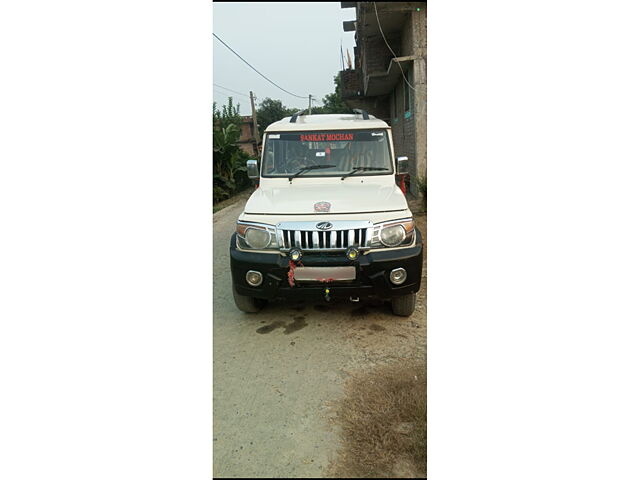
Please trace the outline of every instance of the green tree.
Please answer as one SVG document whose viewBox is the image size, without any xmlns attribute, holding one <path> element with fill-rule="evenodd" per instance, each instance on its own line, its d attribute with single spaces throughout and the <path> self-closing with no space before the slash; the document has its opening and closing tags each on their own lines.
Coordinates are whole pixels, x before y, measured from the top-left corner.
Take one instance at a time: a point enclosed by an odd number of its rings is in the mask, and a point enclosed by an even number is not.
<svg viewBox="0 0 640 480">
<path fill-rule="evenodd" d="M 342 101 L 342 87 L 340 74 L 338 73 L 334 78 L 334 82 L 335 88 L 333 93 L 326 95 L 323 99 L 322 113 L 330 114 L 347 113 L 351 113 L 352 110 Z"/>
<path fill-rule="evenodd" d="M 265 98 L 259 105 L 256 113 L 260 136 L 262 136 L 265 130 L 270 124 L 292 115 L 300 109 L 285 107 L 280 100 L 276 100 L 269 98 Z"/>
<path fill-rule="evenodd" d="M 239 113 L 240 105 L 233 106 L 233 97 L 228 97 L 228 103 L 222 106 L 222 110 L 218 110 L 216 101 L 213 104 L 213 108 L 214 132 L 217 125 L 220 129 L 227 127 L 230 124 L 235 124 L 239 129 L 242 122 L 242 118 Z"/>
<path fill-rule="evenodd" d="M 300 110 L 299 108 L 289 108 L 284 105 L 281 100 L 267 98 L 260 103 L 256 112 L 260 135 L 261 137 L 265 130 L 270 124 L 292 115 Z M 324 96 L 322 106 L 314 106 L 311 110 L 312 114 L 326 114 L 349 113 L 352 111 L 342 100 L 342 90 L 340 73 L 334 76 L 334 92 Z"/>
</svg>

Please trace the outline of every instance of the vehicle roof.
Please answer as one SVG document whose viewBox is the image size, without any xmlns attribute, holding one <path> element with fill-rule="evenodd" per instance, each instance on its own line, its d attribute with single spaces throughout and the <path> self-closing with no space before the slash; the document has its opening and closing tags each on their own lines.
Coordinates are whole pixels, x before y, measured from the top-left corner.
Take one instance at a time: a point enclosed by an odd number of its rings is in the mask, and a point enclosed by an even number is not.
<svg viewBox="0 0 640 480">
<path fill-rule="evenodd" d="M 266 128 L 265 132 L 282 131 L 330 130 L 366 129 L 377 128 L 390 128 L 388 124 L 372 115 L 369 115 L 369 120 L 364 120 L 360 114 L 317 114 L 313 115 L 300 115 L 295 123 L 290 122 L 291 117 L 287 117 L 273 123 Z"/>
</svg>

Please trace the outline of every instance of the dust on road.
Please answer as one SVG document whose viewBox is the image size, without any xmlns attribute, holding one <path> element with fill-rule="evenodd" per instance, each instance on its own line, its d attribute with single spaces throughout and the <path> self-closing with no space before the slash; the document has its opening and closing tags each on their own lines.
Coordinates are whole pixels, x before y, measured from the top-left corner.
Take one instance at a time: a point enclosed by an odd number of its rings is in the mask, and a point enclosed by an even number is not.
<svg viewBox="0 0 640 480">
<path fill-rule="evenodd" d="M 330 421 L 334 414 L 328 404 L 343 395 L 344 380 L 353 372 L 402 359 L 425 359 L 426 346 L 425 277 L 416 304 L 416 310 L 411 317 L 394 317 L 388 304 L 339 303 L 326 304 L 320 298 L 317 303 L 272 302 L 257 314 L 246 314 L 236 309 L 231 293 L 231 277 L 229 269 L 229 242 L 245 200 L 217 212 L 214 216 L 214 351 L 214 453 L 214 477 L 322 477 L 338 449 L 336 427 Z M 425 222 L 420 218 L 417 222 L 425 239 Z"/>
</svg>

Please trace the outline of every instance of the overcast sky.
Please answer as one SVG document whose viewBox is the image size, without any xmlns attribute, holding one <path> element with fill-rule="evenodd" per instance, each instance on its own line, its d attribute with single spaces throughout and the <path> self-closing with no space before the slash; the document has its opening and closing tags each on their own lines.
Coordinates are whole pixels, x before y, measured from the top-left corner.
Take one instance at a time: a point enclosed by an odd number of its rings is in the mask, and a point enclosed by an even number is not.
<svg viewBox="0 0 640 480">
<path fill-rule="evenodd" d="M 343 33 L 342 21 L 355 19 L 355 8 L 340 9 L 340 2 L 297 2 L 293 3 L 275 2 L 213 2 L 213 32 L 255 68 L 279 86 L 306 99 L 296 98 L 278 89 L 251 69 L 221 43 L 212 36 L 214 57 L 213 66 L 214 84 L 244 93 L 245 97 L 213 85 L 214 101 L 225 104 L 228 96 L 233 96 L 234 104 L 240 103 L 240 113 L 248 116 L 251 112 L 248 95 L 251 89 L 258 98 L 258 102 L 267 97 L 281 100 L 286 107 L 308 107 L 308 95 L 313 94 L 320 104 L 323 96 L 334 91 L 333 78 L 341 68 L 340 55 L 340 40 L 346 53 L 348 47 L 353 60 L 354 32 Z"/>
</svg>

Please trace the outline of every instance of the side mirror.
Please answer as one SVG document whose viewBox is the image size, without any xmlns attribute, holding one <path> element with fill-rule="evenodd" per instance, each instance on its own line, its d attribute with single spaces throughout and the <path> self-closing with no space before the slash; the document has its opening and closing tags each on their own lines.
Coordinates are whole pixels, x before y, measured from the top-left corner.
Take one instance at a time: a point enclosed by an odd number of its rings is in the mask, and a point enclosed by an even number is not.
<svg viewBox="0 0 640 480">
<path fill-rule="evenodd" d="M 259 177 L 258 164 L 257 160 L 251 159 L 252 160 L 247 160 L 246 166 L 247 170 L 247 174 L 250 179 L 258 179 Z"/>
<path fill-rule="evenodd" d="M 407 156 L 399 156 L 398 158 L 397 156 L 396 167 L 396 174 L 405 174 L 409 173 L 409 160 Z"/>
</svg>

